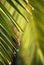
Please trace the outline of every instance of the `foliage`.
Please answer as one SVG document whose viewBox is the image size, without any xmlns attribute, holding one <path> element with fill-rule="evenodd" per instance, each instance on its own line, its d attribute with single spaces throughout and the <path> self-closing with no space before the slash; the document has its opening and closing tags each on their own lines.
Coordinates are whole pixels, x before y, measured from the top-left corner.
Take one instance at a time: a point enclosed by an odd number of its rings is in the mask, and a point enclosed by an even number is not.
<svg viewBox="0 0 44 65">
<path fill-rule="evenodd" d="M 0 65 L 11 65 L 11 64 L 13 61 L 13 56 L 15 60 L 16 58 L 17 65 L 44 65 L 44 0 L 1 0 L 0 5 Z M 17 58 L 16 56 L 17 53 Z"/>
</svg>

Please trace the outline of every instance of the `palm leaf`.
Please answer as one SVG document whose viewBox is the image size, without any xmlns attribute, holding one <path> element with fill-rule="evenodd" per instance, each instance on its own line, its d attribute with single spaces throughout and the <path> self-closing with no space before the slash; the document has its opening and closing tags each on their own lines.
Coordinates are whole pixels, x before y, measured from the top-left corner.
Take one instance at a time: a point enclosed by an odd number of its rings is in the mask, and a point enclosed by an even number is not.
<svg viewBox="0 0 44 65">
<path fill-rule="evenodd" d="M 16 57 L 15 55 L 17 55 L 17 60 L 15 57 L 14 59 L 16 59 L 16 61 L 14 61 L 14 63 L 17 62 L 17 65 L 44 65 L 44 1 L 42 0 L 41 1 L 37 0 L 3 0 L 5 1 L 2 0 L 0 3 L 0 37 L 1 35 L 0 40 L 0 52 L 1 50 L 0 55 L 0 64 L 3 65 L 9 65 L 13 62 L 13 57 L 15 56 Z M 7 4 L 10 5 L 6 7 L 5 5 Z M 18 45 L 20 44 L 21 44 L 19 48 Z M 23 31 L 23 33 L 19 32 L 22 31 Z M 14 11 L 12 9 L 13 7 Z M 20 48 L 19 49 L 19 50 L 16 49 Z M 19 20 L 19 24 L 18 22 Z M 26 23 L 27 22 L 29 23 Z M 18 51 L 20 52 L 17 52 Z"/>
<path fill-rule="evenodd" d="M 12 6 L 17 10 L 19 14 L 20 14 L 24 17 L 27 22 L 29 22 L 27 18 L 28 17 L 23 16 L 25 15 L 21 13 L 17 7 L 18 6 L 14 6 L 16 5 L 13 3 L 14 1 L 9 0 L 11 1 L 7 0 L 10 4 Z"/>
</svg>

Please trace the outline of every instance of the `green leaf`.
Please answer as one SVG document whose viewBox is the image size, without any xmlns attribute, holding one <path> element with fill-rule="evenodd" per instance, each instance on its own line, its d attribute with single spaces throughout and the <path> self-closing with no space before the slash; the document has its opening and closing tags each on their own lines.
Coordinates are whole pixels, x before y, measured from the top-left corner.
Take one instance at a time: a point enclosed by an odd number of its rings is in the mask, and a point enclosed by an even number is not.
<svg viewBox="0 0 44 65">
<path fill-rule="evenodd" d="M 3 5 L 1 2 L 0 5 L 1 8 L 10 19 L 14 25 L 17 29 L 19 32 L 19 28 L 20 28 L 22 32 L 23 30 L 21 28 L 15 21 L 11 15 Z"/>
<path fill-rule="evenodd" d="M 1 64 L 6 65 L 11 64 L 13 60 L 13 56 L 17 53 L 18 53 L 17 56 L 17 60 L 15 57 L 17 64 L 18 65 L 23 65 L 21 64 L 26 65 L 44 65 L 44 1 L 42 0 L 4 0 L 5 2 L 4 4 L 3 1 L 1 1 L 0 6 L 1 7 L 0 10 L 0 37 L 1 35 L 0 39 L 1 43 L 0 41 L 0 49 L 1 47 L 0 52 L 1 50 L 0 57 L 1 59 L 0 60 Z M 13 31 L 12 30 L 11 24 L 12 22 L 13 26 L 17 27 L 16 28 L 15 31 Z M 23 31 L 25 32 L 21 33 L 22 32 L 18 33 L 16 30 L 17 28 L 18 31 L 21 31 L 24 25 L 24 30 Z M 17 35 L 13 33 L 16 32 L 20 36 L 18 37 L 17 37 L 17 40 L 15 36 L 18 36 Z M 7 8 L 5 5 L 6 4 L 10 5 L 11 6 Z M 29 23 L 24 24 L 25 20 L 26 22 L 28 19 Z M 13 12 L 12 8 L 12 6 L 14 10 L 15 8 L 15 11 Z M 18 44 L 18 42 L 20 46 L 19 48 L 17 44 Z M 9 9 L 10 7 L 10 11 L 6 9 Z M 12 15 L 11 16 L 12 11 L 13 13 Z M 19 21 L 18 23 L 17 25 L 17 21 Z M 21 27 L 22 22 L 23 24 Z M 5 58 L 4 56 L 5 53 Z M 7 59 L 6 57 L 7 55 Z"/>
<path fill-rule="evenodd" d="M 9 2 L 11 6 L 13 6 L 16 10 L 16 12 L 17 10 L 19 14 L 22 15 L 24 19 L 28 22 L 30 21 L 28 20 L 27 17 L 24 16 L 25 15 L 21 13 L 19 9 L 18 9 L 16 5 L 14 5 L 14 3 L 10 0 L 11 1 L 7 0 L 8 4 Z"/>
</svg>

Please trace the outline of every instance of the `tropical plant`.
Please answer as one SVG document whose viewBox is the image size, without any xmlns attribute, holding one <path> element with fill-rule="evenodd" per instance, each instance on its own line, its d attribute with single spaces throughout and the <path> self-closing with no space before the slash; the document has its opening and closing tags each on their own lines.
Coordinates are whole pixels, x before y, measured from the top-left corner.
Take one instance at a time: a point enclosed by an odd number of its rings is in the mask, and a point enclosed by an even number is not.
<svg viewBox="0 0 44 65">
<path fill-rule="evenodd" d="M 0 65 L 44 65 L 44 0 L 0 0 Z"/>
</svg>

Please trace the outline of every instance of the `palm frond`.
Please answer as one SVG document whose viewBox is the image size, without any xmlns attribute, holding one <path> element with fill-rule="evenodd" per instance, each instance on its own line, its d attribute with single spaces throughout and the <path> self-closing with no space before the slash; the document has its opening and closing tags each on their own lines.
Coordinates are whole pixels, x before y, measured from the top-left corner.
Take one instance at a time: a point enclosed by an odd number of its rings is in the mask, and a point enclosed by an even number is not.
<svg viewBox="0 0 44 65">
<path fill-rule="evenodd" d="M 14 59 L 16 59 L 17 65 L 44 65 L 44 1 L 43 0 L 40 1 L 39 0 L 2 0 L 0 1 L 0 63 L 1 65 L 11 65 L 13 61 L 13 57 L 16 57 L 16 55 L 17 55 L 17 59 L 15 58 Z M 21 46 L 19 47 L 19 45 Z M 14 9 L 12 10 L 12 9 Z M 22 32 L 24 32 L 22 33 Z M 8 5 L 8 6 L 7 6 Z M 28 23 L 27 23 L 28 22 Z M 20 44 L 21 44 L 21 45 Z M 18 49 L 19 48 L 19 49 Z M 18 53 L 18 54 L 17 54 Z M 15 62 L 15 61 L 14 61 Z"/>
</svg>

